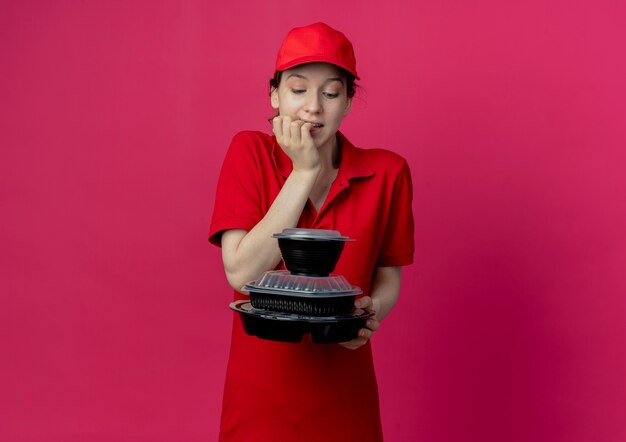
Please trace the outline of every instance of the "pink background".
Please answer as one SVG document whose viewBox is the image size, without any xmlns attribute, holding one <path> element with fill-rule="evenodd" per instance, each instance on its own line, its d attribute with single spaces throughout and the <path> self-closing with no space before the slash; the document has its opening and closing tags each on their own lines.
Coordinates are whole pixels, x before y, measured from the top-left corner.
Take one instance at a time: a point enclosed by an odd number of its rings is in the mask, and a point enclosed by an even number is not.
<svg viewBox="0 0 626 442">
<path fill-rule="evenodd" d="M 267 86 L 278 45 L 288 28 L 322 20 L 344 31 L 355 44 L 363 89 L 343 129 L 356 145 L 388 147 L 407 157 L 415 178 L 416 264 L 406 269 L 400 303 L 374 340 L 387 441 L 626 441 L 626 73 L 626 7 L 618 1 L 409 1 L 336 3 L 156 1 L 5 1 L 0 2 L 0 303 L 0 441 L 215 441 L 232 317 L 226 306 L 231 296 L 221 269 L 219 252 L 206 239 L 218 171 L 229 140 L 238 129 L 269 129 Z"/>
</svg>

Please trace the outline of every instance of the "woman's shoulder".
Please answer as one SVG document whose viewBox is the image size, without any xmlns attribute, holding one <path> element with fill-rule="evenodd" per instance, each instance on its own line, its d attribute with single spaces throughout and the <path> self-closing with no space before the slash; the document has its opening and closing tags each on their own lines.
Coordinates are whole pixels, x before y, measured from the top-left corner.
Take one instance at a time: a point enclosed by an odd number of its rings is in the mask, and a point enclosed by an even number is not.
<svg viewBox="0 0 626 442">
<path fill-rule="evenodd" d="M 232 156 L 239 157 L 240 155 L 256 157 L 266 157 L 272 153 L 274 141 L 273 142 L 273 137 L 261 131 L 249 130 L 244 130 L 236 133 L 231 140 L 227 155 Z"/>
<path fill-rule="evenodd" d="M 340 136 L 342 143 L 346 143 L 354 153 L 354 156 L 350 155 L 355 161 L 365 161 L 373 171 L 384 169 L 393 169 L 397 170 L 406 167 L 407 161 L 399 154 L 386 148 L 374 147 L 365 147 L 360 145 L 358 146 L 354 144 L 342 133 Z"/>
<path fill-rule="evenodd" d="M 360 148 L 355 148 L 359 151 L 372 170 L 376 172 L 383 172 L 399 173 L 406 168 L 408 168 L 407 162 L 405 158 L 396 152 L 383 148 Z"/>
<path fill-rule="evenodd" d="M 251 146 L 253 145 L 260 146 L 272 146 L 273 142 L 273 137 L 263 132 L 254 130 L 244 130 L 238 132 L 233 136 L 231 144 L 239 144 Z"/>
<path fill-rule="evenodd" d="M 379 148 L 375 147 L 376 148 L 357 148 L 362 150 L 367 157 L 373 160 L 378 160 L 390 163 L 396 163 L 400 164 L 406 161 L 400 154 L 391 150 L 383 148 Z"/>
</svg>

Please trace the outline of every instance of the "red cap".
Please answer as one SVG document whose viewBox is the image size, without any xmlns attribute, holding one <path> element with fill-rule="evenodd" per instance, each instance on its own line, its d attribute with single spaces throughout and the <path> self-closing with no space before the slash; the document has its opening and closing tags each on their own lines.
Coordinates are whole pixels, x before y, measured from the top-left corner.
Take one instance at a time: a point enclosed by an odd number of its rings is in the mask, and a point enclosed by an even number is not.
<svg viewBox="0 0 626 442">
<path fill-rule="evenodd" d="M 282 71 L 301 64 L 312 62 L 327 62 L 345 69 L 350 72 L 358 79 L 356 68 L 356 61 L 352 44 L 342 33 L 323 23 L 318 22 L 307 26 L 294 28 L 286 36 L 278 53 L 276 64 L 276 71 Z"/>
</svg>

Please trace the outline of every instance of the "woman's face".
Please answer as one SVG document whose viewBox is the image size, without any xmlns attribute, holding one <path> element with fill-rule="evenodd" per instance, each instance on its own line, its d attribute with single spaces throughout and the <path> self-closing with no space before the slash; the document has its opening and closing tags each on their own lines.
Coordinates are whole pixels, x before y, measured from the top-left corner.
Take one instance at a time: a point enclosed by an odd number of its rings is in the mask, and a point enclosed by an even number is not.
<svg viewBox="0 0 626 442">
<path fill-rule="evenodd" d="M 280 116 L 288 116 L 295 120 L 301 120 L 318 124 L 313 127 L 310 132 L 317 147 L 321 147 L 335 136 L 343 118 L 347 115 L 350 109 L 351 99 L 347 97 L 346 86 L 346 80 L 340 69 L 330 63 L 307 63 L 284 71 L 278 88 L 273 90 L 271 94 L 271 103 L 273 108 L 278 110 Z"/>
</svg>

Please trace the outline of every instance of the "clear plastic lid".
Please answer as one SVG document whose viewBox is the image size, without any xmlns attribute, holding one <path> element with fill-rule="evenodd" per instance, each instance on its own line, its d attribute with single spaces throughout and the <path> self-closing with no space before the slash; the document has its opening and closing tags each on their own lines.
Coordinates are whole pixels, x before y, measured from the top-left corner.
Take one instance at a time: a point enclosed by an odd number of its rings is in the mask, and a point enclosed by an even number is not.
<svg viewBox="0 0 626 442">
<path fill-rule="evenodd" d="M 340 232 L 335 230 L 300 228 L 286 228 L 280 233 L 276 233 L 272 235 L 275 238 L 305 239 L 311 240 L 352 241 L 349 237 L 342 236 Z"/>
<path fill-rule="evenodd" d="M 244 286 L 244 290 L 265 293 L 284 294 L 306 296 L 354 296 L 363 292 L 359 287 L 352 286 L 342 275 L 330 275 L 327 277 L 318 277 L 294 275 L 284 270 L 280 271 L 270 271 L 266 272 L 256 281 L 249 283 Z"/>
</svg>

